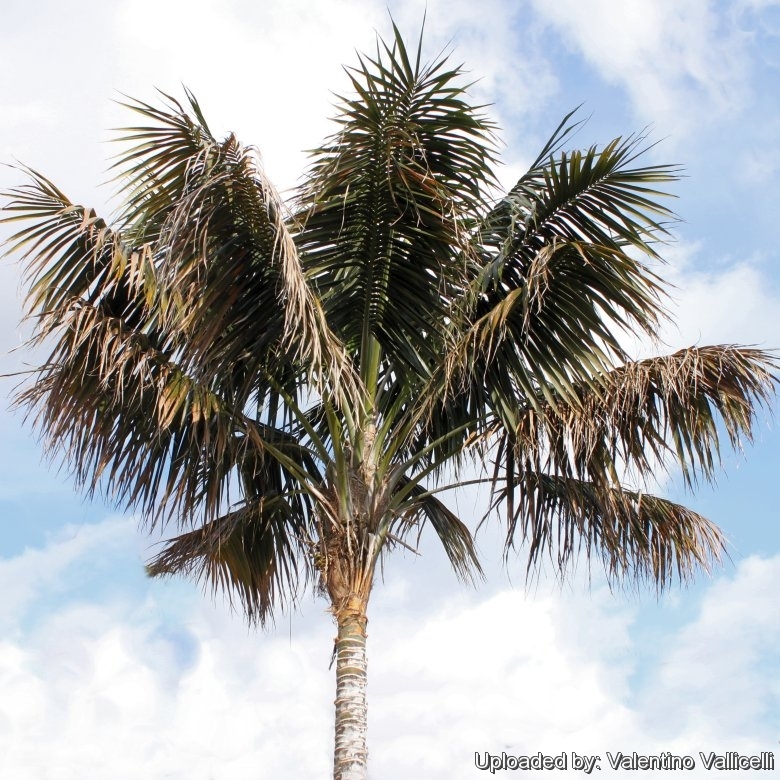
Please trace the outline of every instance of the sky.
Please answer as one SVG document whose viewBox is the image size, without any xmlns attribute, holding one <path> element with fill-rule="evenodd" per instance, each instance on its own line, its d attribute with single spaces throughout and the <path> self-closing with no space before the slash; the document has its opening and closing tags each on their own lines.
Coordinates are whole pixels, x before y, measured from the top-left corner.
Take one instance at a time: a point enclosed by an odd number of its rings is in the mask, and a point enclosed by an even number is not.
<svg viewBox="0 0 780 780">
<path fill-rule="evenodd" d="M 665 249 L 675 323 L 663 331 L 668 351 L 693 344 L 738 343 L 780 348 L 780 255 L 775 231 L 780 201 L 780 4 L 775 0 L 479 0 L 264 0 L 85 0 L 77 4 L 42 0 L 34 5 L 4 2 L 0 35 L 0 163 L 22 162 L 43 172 L 73 199 L 111 214 L 109 129 L 129 122 L 118 102 L 123 94 L 154 102 L 155 88 L 181 97 L 184 84 L 196 94 L 213 129 L 258 146 L 268 175 L 282 191 L 293 187 L 306 166 L 306 152 L 328 134 L 334 93 L 348 89 L 342 67 L 390 32 L 389 11 L 410 39 L 426 14 L 425 50 L 431 57 L 447 47 L 469 72 L 475 102 L 486 103 L 502 130 L 503 179 L 509 186 L 533 158 L 562 117 L 576 106 L 588 121 L 574 141 L 584 147 L 643 130 L 654 143 L 647 160 L 683 164 L 686 177 L 675 186 L 676 240 Z M 775 494 L 780 466 L 780 435 L 776 413 L 760 412 L 754 442 L 739 453 L 725 451 L 716 484 L 687 494 L 676 474 L 658 475 L 658 489 L 718 522 L 729 539 L 730 560 L 693 584 L 664 594 L 607 589 L 598 571 L 577 570 L 562 586 L 547 570 L 526 587 L 523 555 L 501 564 L 501 529 L 490 527 L 478 538 L 488 577 L 476 590 L 459 584 L 435 544 L 423 538 L 420 556 L 398 553 L 375 588 L 368 618 L 370 778 L 481 778 L 474 753 L 600 755 L 600 777 L 630 776 L 610 767 L 607 752 L 691 755 L 698 766 L 685 776 L 706 777 L 698 751 L 774 752 L 780 766 L 780 529 Z M 0 389 L 0 778 L 55 780 L 150 777 L 201 780 L 329 776 L 332 758 L 334 672 L 328 668 L 335 629 L 323 600 L 304 599 L 298 614 L 281 616 L 270 630 L 249 629 L 224 600 L 185 580 L 148 580 L 142 566 L 155 549 L 132 515 L 75 494 L 67 475 L 45 461 L 29 424 L 9 404 L 15 381 L 4 379 Z M 20 323 L 23 285 L 17 263 L 0 263 L 0 374 L 21 370 L 35 358 L 20 347 L 30 327 Z M 18 169 L 0 167 L 0 189 L 23 182 Z M 480 517 L 478 497 L 468 494 L 457 505 L 466 516 Z M 570 767 L 555 777 L 582 777 Z"/>
</svg>

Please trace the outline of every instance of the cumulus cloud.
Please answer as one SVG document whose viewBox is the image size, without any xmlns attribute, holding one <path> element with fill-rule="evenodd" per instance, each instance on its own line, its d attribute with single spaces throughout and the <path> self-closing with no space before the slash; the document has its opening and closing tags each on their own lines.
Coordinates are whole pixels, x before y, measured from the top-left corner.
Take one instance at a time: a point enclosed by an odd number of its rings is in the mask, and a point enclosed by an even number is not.
<svg viewBox="0 0 780 780">
<path fill-rule="evenodd" d="M 114 26 L 119 62 L 117 90 L 142 97 L 151 97 L 153 85 L 179 97 L 182 82 L 195 91 L 213 128 L 220 133 L 234 130 L 243 142 L 257 145 L 271 179 L 284 191 L 295 185 L 307 166 L 307 152 L 336 128 L 329 123 L 335 94 L 349 94 L 351 87 L 342 67 L 357 65 L 356 51 L 373 53 L 377 33 L 391 39 L 390 13 L 412 45 L 425 17 L 424 57 L 431 59 L 444 52 L 453 51 L 452 64 L 465 63 L 476 100 L 492 104 L 489 109 L 502 125 L 517 125 L 527 113 L 536 114 L 557 85 L 552 70 L 531 36 L 525 36 L 521 48 L 517 44 L 521 10 L 502 0 L 487 0 L 475 16 L 472 4 L 463 0 L 383 3 L 349 0 L 316 5 L 299 0 L 282 4 L 260 4 L 238 0 L 228 3 L 200 0 L 194 3 L 169 2 L 162 6 L 153 0 L 133 0 L 118 7 Z M 108 107 L 107 125 L 126 124 L 127 115 Z"/>
<path fill-rule="evenodd" d="M 19 294 L 19 269 L 10 263 L 6 262 L 0 264 L 0 373 L 9 372 L 19 367 L 19 356 L 11 354 L 24 340 L 24 329 L 20 325 L 22 314 L 21 300 Z"/>
<path fill-rule="evenodd" d="M 535 595 L 500 587 L 483 598 L 450 585 L 448 597 L 427 603 L 412 575 L 418 614 L 408 615 L 401 598 L 380 598 L 369 625 L 371 777 L 468 778 L 482 776 L 474 766 L 475 751 L 512 754 L 577 752 L 601 755 L 606 770 L 606 751 L 675 752 L 697 756 L 698 749 L 769 750 L 773 736 L 770 715 L 780 704 L 780 692 L 760 672 L 777 664 L 780 619 L 772 585 L 780 575 L 780 556 L 769 558 L 752 557 L 705 589 L 696 611 L 676 629 L 661 634 L 655 647 L 642 646 L 633 629 L 643 607 L 617 598 L 598 585 L 589 595 L 578 585 L 563 594 L 542 584 Z M 151 582 L 145 588 L 62 600 L 34 613 L 29 598 L 23 597 L 9 617 L 14 625 L 0 645 L 0 766 L 8 777 L 72 779 L 152 777 L 241 780 L 258 776 L 327 776 L 331 760 L 333 675 L 328 669 L 333 630 L 319 603 L 305 605 L 305 615 L 281 621 L 271 633 L 249 631 L 219 603 L 215 607 L 182 584 Z M 90 568 L 98 548 L 121 570 L 128 525 L 114 520 L 82 530 L 79 544 L 64 538 L 1 563 L 4 587 L 24 572 L 38 596 L 57 596 L 57 579 L 65 567 Z"/>
<path fill-rule="evenodd" d="M 642 340 L 626 338 L 624 343 L 631 353 L 641 357 L 658 353 L 660 348 L 669 351 L 693 345 L 722 344 L 743 344 L 771 348 L 780 342 L 780 291 L 774 279 L 769 258 L 763 255 L 735 257 L 713 252 L 704 242 L 679 241 L 664 248 L 662 253 L 668 264 L 654 269 L 665 280 L 667 297 L 663 303 L 670 318 L 661 324 L 660 336 L 661 346 Z"/>
<path fill-rule="evenodd" d="M 52 541 L 44 548 L 29 548 L 16 557 L 0 561 L 0 592 L 4 593 L 0 604 L 0 625 L 14 625 L 29 609 L 33 601 L 44 591 L 56 594 L 66 574 L 72 575 L 76 563 L 83 563 L 92 556 L 102 558 L 114 555 L 133 537 L 133 527 L 127 518 L 112 518 L 97 524 L 81 526 L 68 525 L 59 530 Z"/>
<path fill-rule="evenodd" d="M 468 0 L 429 0 L 425 3 L 397 3 L 397 14 L 405 30 L 414 31 L 420 26 L 424 7 L 426 18 L 425 43 L 432 56 L 439 51 L 452 50 L 453 63 L 463 64 L 474 81 L 471 92 L 487 103 L 504 129 L 520 136 L 526 122 L 535 117 L 546 107 L 558 88 L 558 78 L 544 48 L 543 42 L 535 23 L 522 3 L 509 3 L 504 0 L 483 0 L 478 14 L 474 12 L 474 4 Z"/>
<path fill-rule="evenodd" d="M 707 0 L 694 0 L 684 3 L 666 0 L 651 3 L 629 0 L 616 4 L 607 0 L 585 3 L 569 0 L 554 3 L 532 0 L 537 14 L 558 30 L 607 81 L 622 86 L 630 95 L 635 111 L 647 121 L 652 122 L 665 134 L 672 131 L 684 132 L 695 126 L 699 128 L 718 115 L 735 114 L 747 99 L 745 79 L 748 66 L 742 38 L 727 23 L 727 19 Z"/>
<path fill-rule="evenodd" d="M 667 331 L 669 339 L 680 344 L 705 343 L 739 343 L 773 347 L 780 343 L 780 293 L 761 262 L 741 261 L 723 267 L 709 270 L 678 269 L 669 278 L 678 288 L 672 291 L 671 310 L 677 325 Z"/>
<path fill-rule="evenodd" d="M 355 62 L 354 50 L 372 49 L 376 27 L 387 28 L 385 6 L 380 3 L 364 3 L 353 0 L 324 4 L 294 2 L 260 4 L 236 0 L 228 3 L 202 0 L 193 3 L 173 2 L 161 4 L 152 0 L 133 0 L 119 5 L 114 24 L 120 67 L 118 90 L 146 100 L 157 100 L 153 91 L 155 87 L 181 98 L 183 83 L 196 94 L 213 129 L 218 135 L 234 130 L 243 143 L 257 145 L 270 177 L 281 190 L 294 186 L 306 167 L 306 150 L 314 147 L 333 129 L 327 121 L 334 98 L 331 91 L 347 87 L 341 64 Z M 108 107 L 109 125 L 127 124 L 128 114 Z"/>
</svg>

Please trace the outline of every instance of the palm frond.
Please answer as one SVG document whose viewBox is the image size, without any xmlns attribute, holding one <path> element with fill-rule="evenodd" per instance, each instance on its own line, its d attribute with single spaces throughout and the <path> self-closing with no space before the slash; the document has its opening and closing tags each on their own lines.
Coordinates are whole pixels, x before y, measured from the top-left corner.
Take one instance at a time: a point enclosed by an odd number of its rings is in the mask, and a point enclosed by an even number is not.
<svg viewBox="0 0 780 780">
<path fill-rule="evenodd" d="M 410 56 L 396 28 L 393 44 L 378 43 L 375 58 L 361 57 L 357 68 L 348 70 L 355 96 L 341 98 L 336 119 L 340 130 L 313 154 L 313 164 L 298 201 L 303 225 L 297 239 L 306 271 L 322 298 L 329 322 L 354 354 L 364 374 L 376 376 L 383 358 L 385 375 L 415 383 L 439 360 L 442 330 L 449 302 L 465 282 L 465 266 L 455 258 L 470 250 L 468 229 L 483 203 L 485 189 L 492 183 L 492 125 L 464 100 L 464 87 L 458 84 L 462 73 L 442 59 L 426 67 Z"/>
<path fill-rule="evenodd" d="M 778 380 L 776 354 L 754 349 L 727 345 L 684 349 L 670 355 L 633 362 L 597 377 L 595 383 L 581 388 L 577 404 L 540 404 L 538 409 L 526 409 L 514 431 L 496 424 L 492 510 L 501 506 L 507 516 L 507 546 L 521 540 L 529 544 L 529 565 L 538 563 L 541 551 L 555 549 L 560 570 L 581 549 L 589 555 L 604 557 L 610 576 L 654 580 L 660 588 L 670 583 L 672 562 L 681 579 L 696 565 L 705 565 L 721 543 L 717 529 L 695 513 L 659 498 L 624 489 L 620 477 L 627 469 L 641 480 L 651 477 L 659 469 L 680 466 L 685 482 L 692 487 L 699 479 L 712 480 L 719 465 L 722 434 L 737 449 L 752 438 L 757 409 L 768 406 Z M 554 534 L 554 513 L 558 512 L 560 528 Z"/>
<path fill-rule="evenodd" d="M 214 162 L 214 150 L 220 145 L 209 129 L 194 95 L 185 89 L 190 112 L 172 96 L 160 92 L 164 106 L 156 106 L 139 100 L 128 98 L 122 105 L 142 117 L 148 124 L 123 127 L 116 131 L 116 140 L 125 147 L 116 157 L 112 166 L 122 203 L 118 221 L 131 226 L 137 243 L 150 243 L 158 240 L 162 227 L 172 210 L 186 191 L 197 186 L 198 180 L 207 173 Z"/>
<path fill-rule="evenodd" d="M 303 587 L 316 576 L 309 543 L 311 529 L 301 522 L 301 516 L 282 495 L 269 494 L 200 527 L 171 539 L 146 567 L 149 576 L 165 576 L 181 574 L 195 578 L 216 592 L 222 591 L 232 598 L 237 596 L 249 621 L 265 624 L 272 620 L 275 610 L 295 605 Z"/>
<path fill-rule="evenodd" d="M 601 560 L 611 583 L 628 581 L 640 584 L 646 582 L 661 590 L 676 580 L 687 581 L 699 567 L 708 571 L 711 563 L 719 561 L 725 550 L 725 541 L 718 527 L 691 509 L 661 498 L 616 486 L 608 488 L 581 480 L 525 470 L 513 481 L 512 488 L 517 494 L 517 501 L 510 521 L 507 549 L 521 542 L 527 546 L 529 573 L 548 556 L 563 577 L 573 560 L 580 555 Z M 498 493 L 497 502 L 505 501 L 506 493 Z"/>
<path fill-rule="evenodd" d="M 319 388 L 341 389 L 342 403 L 355 402 L 357 384 L 343 348 L 330 330 L 302 271 L 281 199 L 260 166 L 254 149 L 243 147 L 232 134 L 220 143 L 212 137 L 197 101 L 188 93 L 191 115 L 172 97 L 165 109 L 137 102 L 126 104 L 151 121 L 150 125 L 127 128 L 118 140 L 132 145 L 115 164 L 129 194 L 122 216 L 137 242 L 150 240 L 164 288 L 169 328 L 179 333 L 177 348 L 180 360 L 192 374 L 229 379 L 237 398 L 244 402 L 255 392 L 262 398 L 268 389 L 252 385 L 273 365 L 276 377 L 283 363 L 290 389 L 303 381 L 304 372 Z"/>
<path fill-rule="evenodd" d="M 453 382 L 472 383 L 470 392 L 500 415 L 517 406 L 535 405 L 539 397 L 552 404 L 556 398 L 575 403 L 578 386 L 628 358 L 620 344 L 619 330 L 641 331 L 653 336 L 663 315 L 663 282 L 637 255 L 657 257 L 654 242 L 666 235 L 665 221 L 673 216 L 657 199 L 664 194 L 658 187 L 677 178 L 677 169 L 670 166 L 634 166 L 643 149 L 641 137 L 613 141 L 601 150 L 594 148 L 539 160 L 498 205 L 487 214 L 476 236 L 482 259 L 474 280 L 475 301 L 449 355 L 448 373 Z M 555 150 L 572 128 L 564 122 L 546 147 Z M 509 413 L 508 426 L 517 420 Z"/>
<path fill-rule="evenodd" d="M 117 315 L 130 315 L 129 307 L 153 293 L 154 280 L 149 278 L 150 269 L 147 255 L 126 243 L 120 233 L 113 229 L 92 209 L 73 203 L 49 180 L 36 171 L 22 166 L 20 170 L 28 176 L 29 182 L 5 193 L 7 200 L 3 208 L 3 223 L 27 223 L 7 239 L 7 254 L 19 254 L 24 265 L 25 279 L 28 290 L 25 300 L 27 313 L 40 313 L 37 329 L 41 340 L 47 338 L 59 325 L 59 316 L 77 300 L 94 301 L 98 296 L 103 298 L 102 305 Z M 132 289 L 123 290 L 119 277 Z M 139 296 L 132 293 L 144 292 Z"/>
<path fill-rule="evenodd" d="M 514 463 L 530 463 L 532 469 L 608 485 L 625 466 L 644 479 L 660 468 L 680 467 L 685 481 L 692 488 L 699 479 L 711 480 L 720 464 L 721 439 L 724 431 L 731 447 L 739 448 L 752 438 L 757 409 L 768 406 L 778 382 L 776 354 L 752 348 L 725 345 L 687 348 L 674 353 L 633 362 L 594 377 L 593 382 L 579 388 L 577 403 L 544 404 L 521 413 L 517 427 L 500 434 L 502 458 L 511 457 Z"/>
<path fill-rule="evenodd" d="M 586 150 L 560 151 L 562 144 L 582 122 L 573 122 L 573 111 L 562 121 L 538 158 L 510 191 L 485 217 L 480 229 L 481 245 L 492 250 L 491 265 L 486 271 L 488 279 L 508 271 L 522 274 L 523 268 L 537 252 L 555 238 L 561 241 L 586 241 L 597 246 L 621 249 L 632 246 L 642 253 L 660 259 L 653 244 L 669 236 L 668 224 L 677 218 L 659 199 L 671 196 L 662 186 L 678 180 L 681 170 L 677 165 L 636 165 L 637 160 L 651 148 L 643 134 L 616 138 L 602 148 L 593 146 Z"/>
<path fill-rule="evenodd" d="M 473 537 L 469 528 L 458 515 L 448 507 L 421 483 L 412 484 L 411 478 L 405 477 L 398 481 L 398 489 L 408 493 L 399 506 L 394 506 L 386 531 L 403 541 L 411 534 L 416 534 L 418 541 L 428 523 L 438 538 L 457 576 L 463 581 L 472 583 L 483 576 L 483 571 L 478 559 Z"/>
<path fill-rule="evenodd" d="M 22 253 L 30 289 L 26 306 L 37 322 L 32 341 L 52 346 L 49 357 L 38 369 L 31 384 L 21 391 L 16 401 L 27 409 L 46 438 L 51 454 L 61 453 L 72 468 L 77 482 L 91 492 L 102 486 L 116 503 L 140 508 L 149 521 L 170 517 L 188 522 L 222 513 L 232 476 L 247 461 L 267 456 L 288 479 L 308 479 L 315 483 L 320 477 L 315 458 L 303 442 L 278 427 L 280 416 L 270 402 L 253 420 L 246 415 L 241 400 L 224 393 L 226 384 L 194 376 L 177 360 L 181 333 L 167 327 L 161 306 L 159 269 L 150 250 L 128 245 L 122 233 L 110 229 L 92 210 L 73 204 L 41 175 L 31 172 L 32 182 L 11 192 L 6 220 L 28 221 L 10 240 L 12 249 Z"/>
<path fill-rule="evenodd" d="M 597 437 L 626 461 L 646 472 L 652 467 L 649 455 L 664 461 L 664 449 L 669 450 L 675 464 L 681 468 L 686 483 L 692 488 L 700 477 L 710 481 L 720 463 L 721 439 L 719 431 L 724 429 L 730 445 L 737 450 L 752 439 L 757 409 L 768 408 L 778 381 L 778 359 L 776 353 L 731 344 L 688 348 L 672 354 L 629 363 L 600 379 L 602 387 L 584 397 L 578 437 L 587 449 L 592 449 Z"/>
</svg>

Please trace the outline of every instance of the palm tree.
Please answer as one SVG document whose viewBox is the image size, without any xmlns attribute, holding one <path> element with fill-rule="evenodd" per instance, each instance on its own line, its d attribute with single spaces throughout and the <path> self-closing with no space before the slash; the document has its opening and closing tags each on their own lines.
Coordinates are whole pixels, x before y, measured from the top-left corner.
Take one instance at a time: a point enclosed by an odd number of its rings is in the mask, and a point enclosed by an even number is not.
<svg viewBox="0 0 780 780">
<path fill-rule="evenodd" d="M 24 257 L 36 343 L 51 350 L 17 400 L 32 413 L 50 451 L 63 454 L 79 487 L 139 512 L 147 527 L 179 528 L 147 567 L 151 575 L 188 574 L 239 599 L 249 621 L 265 624 L 312 587 L 324 595 L 337 624 L 334 776 L 343 780 L 366 777 L 366 621 L 370 593 L 384 554 L 413 543 L 426 524 L 436 534 L 457 575 L 466 581 L 481 576 L 470 527 L 440 498 L 443 491 L 477 482 L 489 483 L 492 498 L 486 512 L 506 520 L 506 547 L 525 545 L 531 571 L 548 555 L 562 574 L 576 555 L 601 558 L 609 577 L 666 586 L 718 558 L 724 546 L 719 529 L 692 510 L 622 484 L 627 469 L 644 478 L 660 467 L 678 465 L 689 485 L 712 478 L 723 438 L 735 446 L 750 438 L 756 408 L 768 402 L 777 378 L 774 354 L 735 346 L 692 347 L 670 355 L 632 362 L 620 334 L 656 335 L 664 310 L 664 285 L 653 269 L 672 214 L 659 201 L 677 168 L 638 163 L 645 141 L 640 135 L 582 151 L 562 152 L 578 122 L 567 115 L 527 172 L 507 194 L 496 190 L 494 127 L 467 99 L 460 71 L 443 58 L 425 65 L 393 26 L 393 40 L 348 70 L 354 93 L 339 99 L 335 133 L 314 152 L 307 176 L 291 201 L 283 204 L 249 147 L 213 135 L 194 96 L 187 91 L 185 105 L 166 95 L 161 107 L 131 100 L 127 104 L 142 120 L 123 133 L 123 151 L 114 163 L 124 202 L 111 225 L 89 208 L 73 204 L 46 177 L 26 168 L 30 181 L 6 194 L 5 221 L 22 221 L 7 249 Z"/>
</svg>

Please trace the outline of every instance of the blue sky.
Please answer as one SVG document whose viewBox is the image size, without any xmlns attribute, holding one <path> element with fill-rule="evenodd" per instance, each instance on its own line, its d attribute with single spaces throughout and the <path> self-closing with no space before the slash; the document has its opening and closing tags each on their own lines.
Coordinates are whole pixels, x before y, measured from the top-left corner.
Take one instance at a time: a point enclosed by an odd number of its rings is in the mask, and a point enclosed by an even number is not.
<svg viewBox="0 0 780 780">
<path fill-rule="evenodd" d="M 659 475 L 659 489 L 718 522 L 731 540 L 731 562 L 658 600 L 650 593 L 610 593 L 596 574 L 589 590 L 584 570 L 560 588 L 546 573 L 524 590 L 522 558 L 502 569 L 497 528 L 479 537 L 490 579 L 476 591 L 459 586 L 436 547 L 423 541 L 422 556 L 391 559 L 372 599 L 369 629 L 369 737 L 372 777 L 475 778 L 474 751 L 599 753 L 610 777 L 605 751 L 690 754 L 711 750 L 775 751 L 780 761 L 780 527 L 775 493 L 780 467 L 779 419 L 761 413 L 754 443 L 741 454 L 726 451 L 717 484 L 686 495 L 675 475 Z M 186 581 L 148 581 L 142 571 L 152 543 L 130 515 L 75 494 L 66 475 L 45 464 L 29 427 L 7 407 L 13 382 L 0 385 L 0 648 L 0 775 L 18 780 L 158 777 L 206 780 L 329 775 L 334 677 L 328 666 L 334 630 L 323 601 L 305 600 L 300 615 L 281 616 L 271 632 L 250 631 L 225 603 Z M 780 195 L 780 3 L 775 1 L 579 0 L 428 0 L 426 46 L 432 55 L 448 45 L 473 75 L 475 100 L 490 102 L 505 144 L 502 179 L 511 184 L 567 111 L 579 105 L 589 120 L 575 140 L 582 146 L 645 129 L 657 144 L 647 158 L 686 166 L 674 207 L 683 220 L 666 252 L 676 326 L 663 333 L 670 350 L 695 343 L 747 343 L 780 348 L 780 251 L 775 237 Z M 292 187 L 305 166 L 305 154 L 327 133 L 332 93 L 347 87 L 340 67 L 389 29 L 387 7 L 410 36 L 416 31 L 427 5 L 413 0 L 214 1 L 128 0 L 122 2 L 38 3 L 35 15 L 24 5 L 5 8 L 0 44 L 0 162 L 20 160 L 50 176 L 72 198 L 109 211 L 107 129 L 127 120 L 112 100 L 122 93 L 152 100 L 154 87 L 180 95 L 182 82 L 196 93 L 212 126 L 258 146 L 268 173 L 281 189 Z M 12 349 L 22 342 L 19 268 L 7 260 L 0 267 L 0 372 L 17 371 L 34 357 Z M 20 183 L 18 171 L 2 168 L 0 187 Z M 459 499 L 467 514 L 474 496 Z"/>
</svg>

